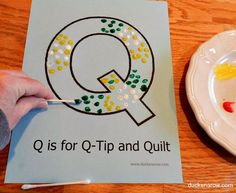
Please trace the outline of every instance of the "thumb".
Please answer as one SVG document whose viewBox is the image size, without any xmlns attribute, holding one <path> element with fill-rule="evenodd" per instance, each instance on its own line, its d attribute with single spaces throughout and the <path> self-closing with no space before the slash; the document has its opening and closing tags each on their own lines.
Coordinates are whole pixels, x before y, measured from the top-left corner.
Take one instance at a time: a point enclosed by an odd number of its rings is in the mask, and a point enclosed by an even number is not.
<svg viewBox="0 0 236 193">
<path fill-rule="evenodd" d="M 36 97 L 21 97 L 17 102 L 14 110 L 10 120 L 9 121 L 9 126 L 11 130 L 14 128 L 21 118 L 25 115 L 31 110 L 37 108 L 41 108 L 46 109 L 48 105 L 47 106 L 47 101 L 44 99 Z"/>
</svg>

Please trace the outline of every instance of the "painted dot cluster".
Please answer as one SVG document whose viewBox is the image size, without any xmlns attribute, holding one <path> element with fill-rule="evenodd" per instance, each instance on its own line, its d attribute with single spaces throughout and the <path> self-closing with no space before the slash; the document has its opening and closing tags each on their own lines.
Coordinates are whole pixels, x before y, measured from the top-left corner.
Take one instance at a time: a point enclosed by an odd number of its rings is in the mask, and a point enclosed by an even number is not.
<svg viewBox="0 0 236 193">
<path fill-rule="evenodd" d="M 121 31 L 124 26 L 124 23 L 120 22 L 119 22 L 116 20 L 101 19 L 101 22 L 105 25 L 101 28 L 101 32 L 114 34 L 115 33 Z"/>
<path fill-rule="evenodd" d="M 149 48 L 147 48 L 145 43 L 143 42 L 141 42 L 139 46 L 135 49 L 130 49 L 129 51 L 131 54 L 133 59 L 136 60 L 142 60 L 140 61 L 144 64 L 146 64 L 148 59 L 150 56 L 150 52 Z"/>
<path fill-rule="evenodd" d="M 53 43 L 51 48 L 48 53 L 48 58 L 47 65 L 49 74 L 53 74 L 57 72 L 57 71 L 61 71 L 67 67 L 69 66 L 70 62 L 69 63 L 70 57 L 70 55 L 73 44 L 74 44 L 72 40 L 68 38 L 68 36 L 63 34 L 59 34 L 55 39 Z"/>
<path fill-rule="evenodd" d="M 140 90 L 130 88 L 125 84 L 124 84 L 120 86 L 117 92 L 117 96 L 118 102 L 119 100 L 123 108 L 128 108 L 129 105 L 132 101 L 132 103 L 136 103 L 139 99 L 142 93 Z"/>
<path fill-rule="evenodd" d="M 118 75 L 114 72 L 107 75 L 100 79 L 101 82 L 111 93 L 98 94 L 86 92 L 75 100 L 76 104 L 81 104 L 77 107 L 82 111 L 87 113 L 91 113 L 102 114 L 112 112 L 117 112 L 130 107 L 130 105 L 132 109 L 132 103 L 138 102 L 144 93 L 147 92 L 150 81 L 144 77 L 140 77 L 143 71 L 150 62 L 151 57 L 149 47 L 139 32 L 124 22 L 114 19 L 103 18 L 97 21 L 102 25 L 99 29 L 102 33 L 112 34 L 120 39 L 126 46 L 129 52 L 130 57 L 132 61 L 130 74 L 125 82 L 122 81 Z M 48 73 L 52 75 L 59 71 L 61 71 L 70 65 L 70 58 L 72 47 L 74 43 L 67 35 L 60 33 L 55 39 L 51 45 L 48 55 L 47 65 L 48 69 Z M 144 64 L 148 64 L 145 67 Z"/>
<path fill-rule="evenodd" d="M 120 79 L 115 75 L 117 74 L 113 73 L 109 76 L 111 77 L 106 77 L 101 79 L 101 82 L 106 85 L 109 89 L 109 90 L 114 91 L 116 89 L 116 85 L 120 82 Z"/>
<path fill-rule="evenodd" d="M 75 99 L 76 104 L 80 104 L 85 112 L 92 112 L 92 111 L 96 113 L 101 114 L 103 111 L 101 107 L 102 101 L 103 103 L 104 95 L 102 94 L 98 95 L 84 95 L 80 98 L 79 99 Z"/>
<path fill-rule="evenodd" d="M 110 75 L 105 77 L 101 79 L 101 82 L 111 91 L 117 90 L 119 85 L 121 84 L 121 82 L 119 78 L 115 73 L 111 73 Z M 112 99 L 111 95 L 108 95 L 105 100 L 104 102 L 104 106 L 107 110 L 108 112 L 115 111 L 120 111 L 121 109 L 121 108 L 120 104 L 115 104 L 115 100 L 112 100 Z"/>
<path fill-rule="evenodd" d="M 133 69 L 129 76 L 128 80 L 126 81 L 126 85 L 128 85 L 130 87 L 135 89 L 136 88 L 140 89 L 142 92 L 146 92 L 148 88 L 147 86 L 148 80 L 149 79 L 142 79 L 140 75 L 136 72 L 139 72 L 135 69 Z"/>
<path fill-rule="evenodd" d="M 143 40 L 141 36 L 135 32 L 133 28 L 129 26 L 130 27 L 126 28 L 118 34 L 119 38 L 124 42 L 127 47 L 133 47 L 129 49 L 129 51 L 131 55 L 133 60 L 140 60 L 142 64 L 146 64 L 148 59 L 150 56 L 150 50 L 146 44 Z"/>
<path fill-rule="evenodd" d="M 108 112 L 112 112 L 114 109 L 115 107 L 115 111 L 119 111 L 121 109 L 120 105 L 115 105 L 115 104 L 114 100 L 112 100 L 110 95 L 108 95 L 104 101 L 104 107 L 106 108 Z"/>
<path fill-rule="evenodd" d="M 120 22 L 116 20 L 101 19 L 101 22 L 106 25 L 100 29 L 104 33 L 110 33 L 114 34 L 114 33 L 118 32 L 118 37 L 124 42 L 127 47 L 133 47 L 129 49 L 129 51 L 131 55 L 133 60 L 137 60 L 141 61 L 142 64 L 146 64 L 150 56 L 150 50 L 146 44 L 143 39 L 133 28 L 133 27 L 127 25 L 122 22 Z"/>
</svg>

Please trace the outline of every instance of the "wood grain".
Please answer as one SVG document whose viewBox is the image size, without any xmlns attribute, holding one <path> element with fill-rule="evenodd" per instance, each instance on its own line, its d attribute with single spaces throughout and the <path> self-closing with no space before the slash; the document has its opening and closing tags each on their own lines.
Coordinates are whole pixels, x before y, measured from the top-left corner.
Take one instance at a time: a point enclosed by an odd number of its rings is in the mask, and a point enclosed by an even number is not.
<svg viewBox="0 0 236 193">
<path fill-rule="evenodd" d="M 217 33 L 227 30 L 236 28 L 236 0 L 177 0 L 168 0 L 169 7 L 170 27 L 172 49 L 175 89 L 177 112 L 178 120 L 184 183 L 179 185 L 147 184 L 104 184 L 80 186 L 79 185 L 49 188 L 31 190 L 27 192 L 51 192 L 64 193 L 85 192 L 96 193 L 100 192 L 107 193 L 169 193 L 180 192 L 191 193 L 195 192 L 212 193 L 236 193 L 236 158 L 230 154 L 220 146 L 210 139 L 197 122 L 191 109 L 187 101 L 185 90 L 185 77 L 191 56 L 200 44 L 204 42 Z M 30 11 L 30 0 L 0 0 L 0 69 L 15 69 L 20 70 L 22 65 L 28 22 Z M 0 193 L 16 193 L 23 192 L 18 184 L 3 185 L 9 146 L 0 153 Z M 204 184 L 233 184 L 235 187 L 227 188 L 188 188 L 189 183 L 195 184 L 199 183 Z"/>
</svg>

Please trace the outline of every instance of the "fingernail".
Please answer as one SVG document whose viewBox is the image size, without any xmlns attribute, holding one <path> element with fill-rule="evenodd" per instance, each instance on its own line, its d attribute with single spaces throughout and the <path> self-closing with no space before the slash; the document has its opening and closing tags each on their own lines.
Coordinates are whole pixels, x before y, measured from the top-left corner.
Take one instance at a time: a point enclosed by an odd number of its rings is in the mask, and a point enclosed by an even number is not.
<svg viewBox="0 0 236 193">
<path fill-rule="evenodd" d="M 44 101 L 40 101 L 38 105 L 38 108 L 47 109 L 48 108 L 48 104 L 46 100 L 42 100 Z"/>
</svg>

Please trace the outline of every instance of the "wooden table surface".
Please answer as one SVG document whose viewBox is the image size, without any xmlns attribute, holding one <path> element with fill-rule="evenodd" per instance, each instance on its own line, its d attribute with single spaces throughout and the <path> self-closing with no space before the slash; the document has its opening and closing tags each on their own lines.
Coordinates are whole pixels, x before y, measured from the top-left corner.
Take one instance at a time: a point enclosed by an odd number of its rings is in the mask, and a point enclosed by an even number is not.
<svg viewBox="0 0 236 193">
<path fill-rule="evenodd" d="M 227 192 L 230 193 L 236 193 L 236 158 L 210 139 L 197 122 L 191 109 L 187 101 L 185 90 L 185 76 L 189 65 L 189 61 L 192 55 L 200 44 L 204 42 L 217 33 L 227 30 L 236 28 L 236 0 L 168 0 L 169 7 L 170 27 L 172 48 L 177 114 L 178 120 L 184 183 L 179 185 L 147 184 L 130 184 L 124 185 L 118 184 L 76 185 L 31 190 L 27 192 L 47 192 L 68 193 L 83 192 L 96 193 L 100 192 L 105 193 L 177 193 L 181 192 L 190 193 L 194 192 L 217 193 Z M 31 3 L 30 0 L 0 0 L 0 69 L 15 69 L 20 70 L 22 63 Z M 7 192 L 12 193 L 25 192 L 20 189 L 21 184 L 13 184 L 7 185 L 3 184 L 5 173 L 9 146 L 0 153 L 0 193 Z M 196 184 L 233 184 L 234 187 L 228 188 L 190 188 L 189 183 Z"/>
</svg>

